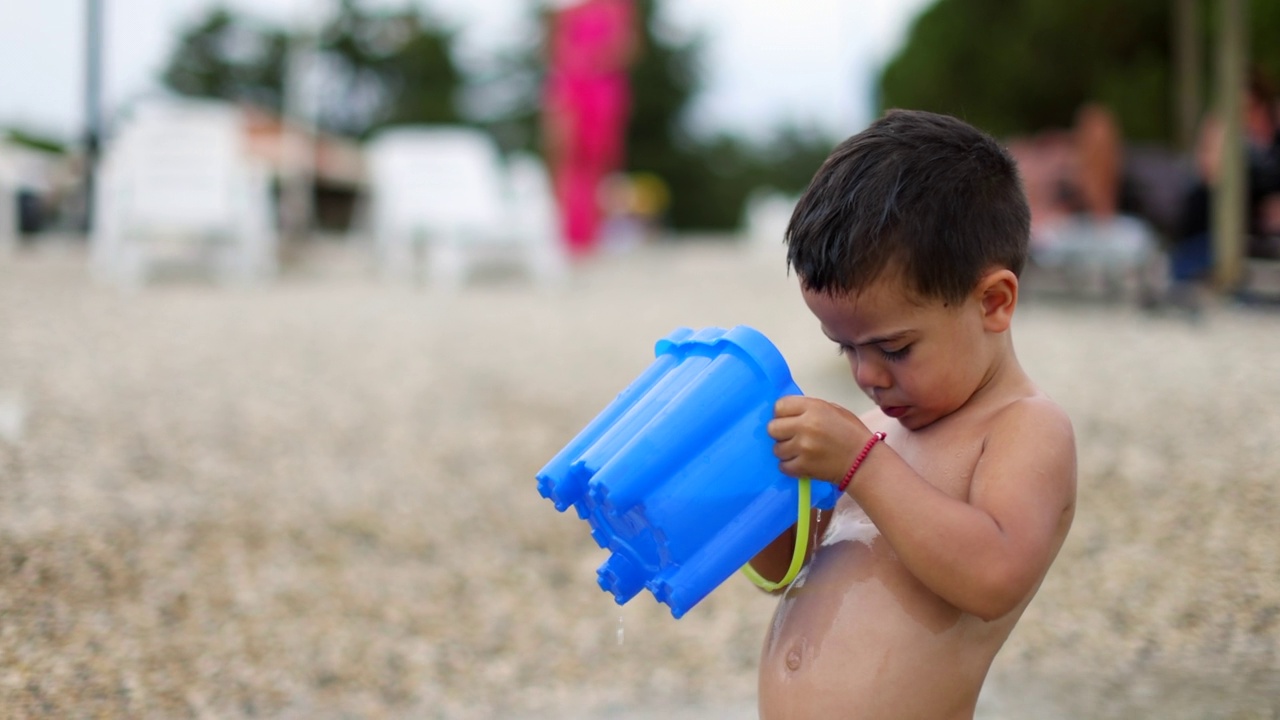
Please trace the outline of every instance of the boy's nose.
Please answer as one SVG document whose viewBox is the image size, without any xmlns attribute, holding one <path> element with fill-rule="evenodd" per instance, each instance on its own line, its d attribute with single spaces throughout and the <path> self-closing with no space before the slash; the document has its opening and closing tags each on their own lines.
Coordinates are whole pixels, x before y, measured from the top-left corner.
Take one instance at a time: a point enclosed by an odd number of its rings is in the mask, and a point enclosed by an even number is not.
<svg viewBox="0 0 1280 720">
<path fill-rule="evenodd" d="M 859 359 L 852 363 L 855 382 L 862 388 L 888 388 L 891 384 L 891 376 L 882 364 L 867 360 Z"/>
</svg>

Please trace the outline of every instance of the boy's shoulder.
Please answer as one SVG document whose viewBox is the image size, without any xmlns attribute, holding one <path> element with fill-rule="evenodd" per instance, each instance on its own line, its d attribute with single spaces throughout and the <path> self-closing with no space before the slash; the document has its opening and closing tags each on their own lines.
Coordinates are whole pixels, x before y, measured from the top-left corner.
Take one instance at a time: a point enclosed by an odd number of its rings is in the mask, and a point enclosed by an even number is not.
<svg viewBox="0 0 1280 720">
<path fill-rule="evenodd" d="M 996 410 L 992 417 L 989 436 L 1007 435 L 1025 436 L 1030 434 L 1048 437 L 1057 437 L 1074 442 L 1074 430 L 1070 419 L 1065 409 L 1048 395 L 1040 391 L 1036 391 L 1011 399 Z"/>
<path fill-rule="evenodd" d="M 982 454 L 987 467 L 979 484 L 989 487 L 1010 487 L 1004 480 L 1021 479 L 1014 483 L 1027 489 L 1038 488 L 1070 505 L 1074 492 L 1077 462 L 1074 429 L 1065 409 L 1042 391 L 1011 400 L 995 412 L 985 433 Z"/>
</svg>

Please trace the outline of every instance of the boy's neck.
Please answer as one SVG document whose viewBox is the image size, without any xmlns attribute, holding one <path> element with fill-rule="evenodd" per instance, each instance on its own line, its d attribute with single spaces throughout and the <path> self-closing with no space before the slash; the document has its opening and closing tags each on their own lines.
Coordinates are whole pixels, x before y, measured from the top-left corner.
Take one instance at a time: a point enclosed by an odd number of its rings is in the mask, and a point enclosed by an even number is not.
<svg viewBox="0 0 1280 720">
<path fill-rule="evenodd" d="M 1038 389 L 1022 368 L 1014 350 L 1010 332 L 1006 331 L 993 338 L 990 360 L 980 382 L 966 400 L 959 407 L 925 427 L 916 430 L 923 430 L 942 424 L 955 417 L 977 414 L 1005 406 L 1014 399 L 1028 397 L 1037 393 Z"/>
</svg>

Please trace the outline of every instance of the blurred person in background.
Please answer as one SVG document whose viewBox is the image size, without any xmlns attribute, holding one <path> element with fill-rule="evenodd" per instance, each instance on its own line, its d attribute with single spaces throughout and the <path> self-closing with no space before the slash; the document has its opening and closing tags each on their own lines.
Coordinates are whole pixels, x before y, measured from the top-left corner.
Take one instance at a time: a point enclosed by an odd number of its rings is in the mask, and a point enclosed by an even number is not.
<svg viewBox="0 0 1280 720">
<path fill-rule="evenodd" d="M 638 52 L 637 18 L 632 0 L 553 0 L 548 37 L 549 60 L 543 107 L 543 123 L 545 150 L 560 210 L 562 232 L 572 257 L 586 256 L 597 246 L 603 218 L 600 198 L 603 180 L 623 167 L 625 131 L 631 104 L 629 70 Z"/>
<path fill-rule="evenodd" d="M 1120 123 L 1112 110 L 1099 102 L 1087 102 L 1078 108 L 1072 129 L 1048 133 L 1035 140 L 1012 143 L 1010 149 L 1019 163 L 1032 211 L 1031 260 L 1035 267 L 1063 274 L 1073 292 L 1100 281 L 1108 295 L 1118 298 L 1133 290 L 1144 305 L 1153 303 L 1160 280 L 1154 276 L 1166 274 L 1157 232 L 1149 220 L 1141 214 L 1130 178 L 1126 177 L 1126 149 Z"/>
<path fill-rule="evenodd" d="M 1248 252 L 1252 255 L 1265 255 L 1267 239 L 1280 234 L 1280 115 L 1277 111 L 1275 91 L 1269 79 L 1255 69 L 1249 76 L 1243 114 L 1247 179 L 1247 231 L 1250 238 Z M 1203 123 L 1195 151 L 1195 159 L 1198 176 L 1186 196 L 1170 256 L 1171 279 L 1173 284 L 1170 302 L 1195 310 L 1200 286 L 1207 278 L 1213 265 L 1210 230 L 1212 192 L 1219 178 L 1224 131 L 1220 119 L 1211 115 Z"/>
<path fill-rule="evenodd" d="M 663 227 L 663 217 L 669 202 L 669 189 L 659 176 L 651 173 L 617 173 L 605 179 L 601 194 L 604 213 L 599 242 L 603 250 L 623 252 L 655 239 L 661 234 Z"/>
</svg>

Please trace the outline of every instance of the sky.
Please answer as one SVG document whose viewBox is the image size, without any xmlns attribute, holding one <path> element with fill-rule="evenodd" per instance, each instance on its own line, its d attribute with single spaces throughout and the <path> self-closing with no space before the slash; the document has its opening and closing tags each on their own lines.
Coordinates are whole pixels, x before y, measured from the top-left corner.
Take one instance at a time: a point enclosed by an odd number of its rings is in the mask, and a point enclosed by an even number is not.
<svg viewBox="0 0 1280 720">
<path fill-rule="evenodd" d="M 763 138 L 785 121 L 815 127 L 837 138 L 857 131 L 871 119 L 874 80 L 882 64 L 898 49 L 913 19 L 930 0 L 664 0 L 660 18 L 673 33 L 701 33 L 705 38 L 704 92 L 694 101 L 688 122 L 700 134 L 723 132 Z M 15 127 L 64 141 L 81 136 L 84 123 L 84 68 L 87 0 L 0 0 L 0 127 Z M 182 29 L 207 13 L 215 0 L 104 0 L 103 94 L 106 118 L 130 100 L 160 89 L 158 77 Z M 459 30 L 460 54 L 492 52 L 529 32 L 530 6 L 539 0 L 414 0 Z M 336 0 L 223 0 L 232 9 L 285 25 L 316 22 Z M 375 0 L 375 4 L 394 5 L 409 1 Z"/>
</svg>

